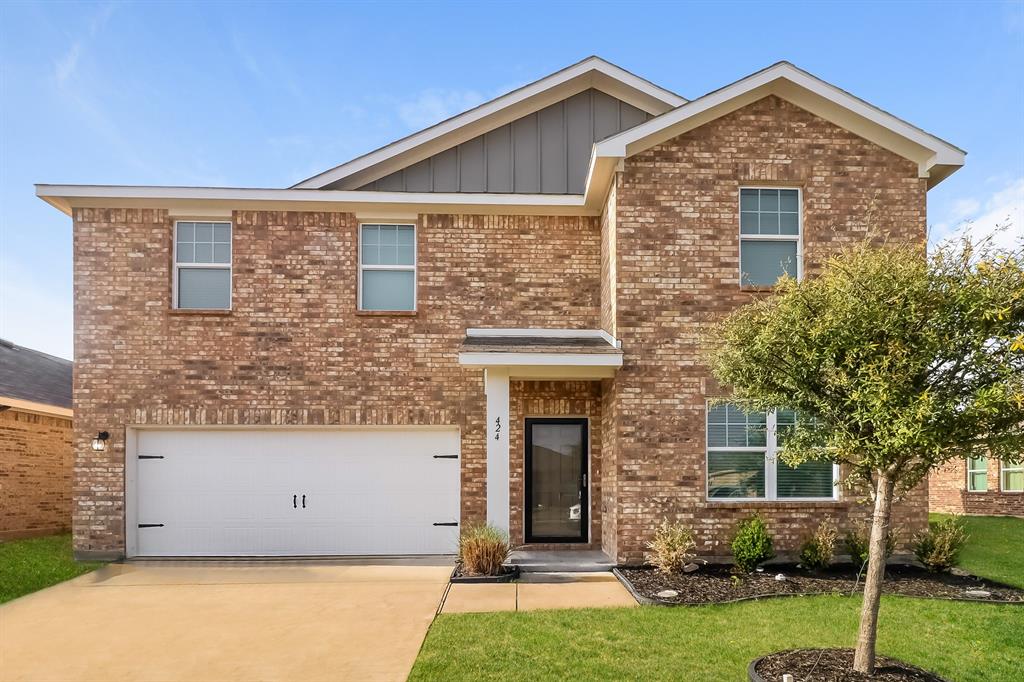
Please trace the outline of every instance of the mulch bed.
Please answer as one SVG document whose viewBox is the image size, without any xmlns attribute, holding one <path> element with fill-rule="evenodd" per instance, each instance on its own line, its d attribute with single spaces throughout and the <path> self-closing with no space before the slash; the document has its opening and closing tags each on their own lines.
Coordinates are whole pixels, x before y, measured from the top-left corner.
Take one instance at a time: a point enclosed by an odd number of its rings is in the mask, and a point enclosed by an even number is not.
<svg viewBox="0 0 1024 682">
<path fill-rule="evenodd" d="M 941 677 L 917 667 L 883 656 L 877 656 L 874 675 L 867 675 L 853 671 L 854 653 L 852 649 L 798 649 L 770 654 L 760 659 L 752 667 L 764 682 L 781 682 L 784 673 L 792 674 L 796 680 L 819 682 L 946 682 Z M 754 674 L 751 679 L 758 680 Z"/>
<path fill-rule="evenodd" d="M 619 568 L 618 572 L 634 593 L 655 603 L 695 605 L 779 596 L 817 594 L 850 594 L 863 591 L 863 577 L 859 581 L 852 565 L 840 564 L 819 572 L 808 572 L 792 564 L 768 565 L 764 571 L 745 575 L 734 575 L 731 566 L 710 564 L 690 574 L 667 575 L 649 568 Z M 886 570 L 883 593 L 915 597 L 1024 604 L 1024 590 L 974 576 L 929 572 L 913 565 L 889 565 Z M 990 596 L 968 596 L 967 590 L 985 590 Z M 659 597 L 657 593 L 673 589 L 678 595 Z M 776 580 L 776 575 L 781 573 L 785 580 Z"/>
<path fill-rule="evenodd" d="M 491 576 L 475 574 L 471 574 L 464 571 L 462 562 L 456 564 L 455 568 L 450 579 L 451 583 L 498 583 L 511 582 L 518 578 L 519 574 L 519 566 L 503 566 L 501 575 Z"/>
</svg>

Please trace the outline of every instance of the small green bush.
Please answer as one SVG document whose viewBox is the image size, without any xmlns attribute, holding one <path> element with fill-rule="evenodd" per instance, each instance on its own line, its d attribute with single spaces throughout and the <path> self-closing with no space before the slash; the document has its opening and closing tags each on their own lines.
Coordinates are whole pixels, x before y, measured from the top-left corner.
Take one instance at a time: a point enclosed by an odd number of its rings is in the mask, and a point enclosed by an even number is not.
<svg viewBox="0 0 1024 682">
<path fill-rule="evenodd" d="M 692 530 L 680 523 L 673 523 L 665 519 L 655 531 L 653 540 L 647 543 L 647 547 L 651 552 L 651 562 L 659 571 L 668 574 L 681 572 L 684 566 L 694 560 L 696 544 Z"/>
<path fill-rule="evenodd" d="M 914 550 L 916 557 L 929 571 L 936 572 L 946 571 L 958 564 L 960 551 L 968 538 L 965 523 L 961 516 L 953 515 L 930 525 L 928 530 L 915 536 Z"/>
<path fill-rule="evenodd" d="M 848 532 L 845 537 L 845 545 L 853 563 L 859 570 L 865 565 L 869 557 L 869 550 L 871 526 L 866 523 L 860 523 Z M 886 561 L 894 552 L 896 548 L 900 531 L 895 527 L 891 527 L 886 535 L 885 557 Z"/>
<path fill-rule="evenodd" d="M 773 544 L 764 520 L 758 513 L 752 517 L 740 522 L 731 545 L 735 565 L 739 570 L 747 573 L 751 572 L 760 564 L 774 557 Z"/>
<path fill-rule="evenodd" d="M 508 535 L 504 531 L 489 525 L 481 524 L 466 527 L 460 535 L 459 544 L 459 558 L 465 573 L 471 575 L 500 575 L 503 565 L 511 551 L 511 547 Z"/>
<path fill-rule="evenodd" d="M 799 556 L 800 564 L 808 570 L 820 570 L 829 566 L 832 561 L 838 534 L 836 527 L 829 520 L 823 520 L 812 534 L 802 546 Z"/>
</svg>

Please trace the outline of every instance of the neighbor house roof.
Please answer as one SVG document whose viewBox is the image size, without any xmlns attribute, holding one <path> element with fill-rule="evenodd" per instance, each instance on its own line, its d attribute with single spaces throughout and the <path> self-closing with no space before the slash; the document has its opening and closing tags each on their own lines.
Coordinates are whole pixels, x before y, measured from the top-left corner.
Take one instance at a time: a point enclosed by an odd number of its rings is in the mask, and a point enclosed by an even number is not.
<svg viewBox="0 0 1024 682">
<path fill-rule="evenodd" d="M 73 363 L 68 360 L 16 345 L 0 338 L 0 405 L 30 411 L 71 417 Z"/>
<path fill-rule="evenodd" d="M 484 213 L 570 215 L 599 215 L 613 176 L 622 160 L 773 94 L 916 163 L 930 189 L 965 163 L 965 151 L 786 62 L 780 62 L 690 102 L 594 56 L 561 71 L 427 129 L 303 181 L 289 189 L 163 187 L 76 185 L 36 185 L 36 194 L 70 216 L 72 207 L 142 207 L 167 208 L 177 215 L 230 216 L 233 209 L 344 210 L 371 217 L 402 219 L 421 213 Z M 460 143 L 588 88 L 599 88 L 650 113 L 656 117 L 594 144 L 583 195 L 381 191 L 354 189 Z"/>
</svg>

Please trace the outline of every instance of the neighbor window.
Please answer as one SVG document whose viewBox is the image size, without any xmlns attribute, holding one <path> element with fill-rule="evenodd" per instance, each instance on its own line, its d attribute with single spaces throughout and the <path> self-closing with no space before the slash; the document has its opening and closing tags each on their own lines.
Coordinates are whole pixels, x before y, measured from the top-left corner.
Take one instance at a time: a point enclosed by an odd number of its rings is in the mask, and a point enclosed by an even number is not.
<svg viewBox="0 0 1024 682">
<path fill-rule="evenodd" d="M 800 244 L 801 226 L 800 191 L 796 189 L 766 188 L 740 188 L 740 281 L 743 286 L 772 286 L 784 273 L 796 279 L 801 276 L 801 249 Z"/>
<path fill-rule="evenodd" d="M 1001 474 L 1001 489 L 1005 492 L 1024 492 L 1024 463 L 1014 465 L 1003 463 Z"/>
<path fill-rule="evenodd" d="M 987 491 L 987 475 L 988 467 L 987 458 L 983 457 L 969 457 L 967 460 L 967 489 L 971 492 L 983 492 Z"/>
<path fill-rule="evenodd" d="M 788 433 L 796 426 L 797 416 L 791 409 L 766 412 L 747 410 L 738 404 L 720 403 L 709 406 L 707 412 L 707 459 L 708 497 L 714 499 L 745 499 L 792 500 L 835 499 L 836 468 L 831 462 L 809 461 L 793 467 L 781 461 L 778 454 Z"/>
<path fill-rule="evenodd" d="M 180 221 L 175 223 L 174 268 L 174 307 L 182 309 L 231 309 L 232 252 L 232 225 L 228 222 L 202 222 Z"/>
<path fill-rule="evenodd" d="M 360 228 L 359 285 L 359 309 L 369 311 L 415 311 L 416 287 L 416 250 L 415 225 L 377 224 L 362 224 Z"/>
</svg>

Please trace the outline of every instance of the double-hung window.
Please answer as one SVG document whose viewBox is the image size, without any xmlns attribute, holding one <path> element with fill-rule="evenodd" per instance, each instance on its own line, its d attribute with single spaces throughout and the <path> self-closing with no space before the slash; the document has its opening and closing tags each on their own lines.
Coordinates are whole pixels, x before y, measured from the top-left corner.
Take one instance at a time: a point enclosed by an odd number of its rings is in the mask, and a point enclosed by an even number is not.
<svg viewBox="0 0 1024 682">
<path fill-rule="evenodd" d="M 1024 463 L 1016 464 L 1003 463 L 1001 466 L 1001 490 L 1004 492 L 1024 492 Z"/>
<path fill-rule="evenodd" d="M 987 485 L 988 463 L 986 457 L 969 457 L 967 460 L 967 488 L 969 492 L 983 492 L 987 491 Z"/>
<path fill-rule="evenodd" d="M 796 425 L 797 416 L 791 409 L 766 412 L 745 409 L 738 404 L 718 403 L 709 406 L 707 412 L 707 494 L 709 499 L 772 500 L 831 500 L 836 498 L 837 467 L 828 461 L 807 461 L 793 468 L 778 457 L 787 435 Z"/>
<path fill-rule="evenodd" d="M 801 230 L 802 226 L 800 189 L 758 188 L 740 188 L 740 281 L 742 286 L 772 286 L 784 273 L 796 279 L 801 278 Z"/>
<path fill-rule="evenodd" d="M 173 296 L 174 307 L 181 309 L 202 309 L 227 310 L 231 308 L 232 250 L 232 226 L 230 222 L 209 222 L 177 221 L 175 225 Z"/>
<path fill-rule="evenodd" d="M 359 309 L 367 311 L 414 311 L 416 307 L 416 237 L 414 225 L 391 224 L 362 224 L 360 228 L 359 271 Z"/>
</svg>

